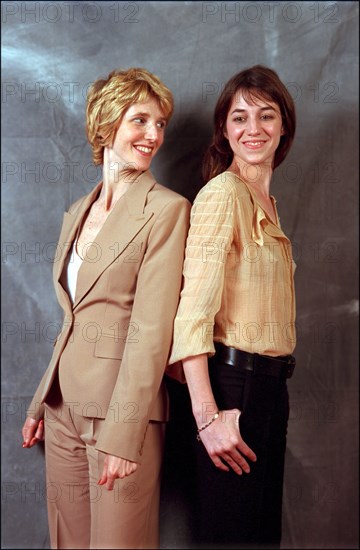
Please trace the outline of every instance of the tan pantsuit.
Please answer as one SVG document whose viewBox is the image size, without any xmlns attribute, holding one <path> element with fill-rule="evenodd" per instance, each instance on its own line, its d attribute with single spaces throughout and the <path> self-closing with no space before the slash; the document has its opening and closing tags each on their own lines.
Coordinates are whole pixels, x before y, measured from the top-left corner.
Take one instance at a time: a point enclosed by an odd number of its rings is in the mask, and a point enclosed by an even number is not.
<svg viewBox="0 0 360 550">
<path fill-rule="evenodd" d="M 74 304 L 61 282 L 65 261 L 78 230 L 101 189 L 101 183 L 88 195 L 76 202 L 65 214 L 54 265 L 54 282 L 58 300 L 65 313 L 62 329 L 55 343 L 53 356 L 27 412 L 36 419 L 45 416 L 46 465 L 48 490 L 61 488 L 61 498 L 48 498 L 51 539 L 54 548 L 135 548 L 157 547 L 158 542 L 158 499 L 164 424 L 168 417 L 168 398 L 163 378 L 172 340 L 173 323 L 179 299 L 185 243 L 188 228 L 190 205 L 185 198 L 157 183 L 149 171 L 142 174 L 119 200 L 96 237 L 79 269 Z M 96 484 L 101 475 L 105 452 L 140 464 L 136 473 L 116 483 L 115 492 L 109 492 Z M 46 418 L 45 402 L 48 408 L 47 412 L 58 419 Z M 101 490 L 100 499 L 96 499 L 97 492 Z M 69 483 L 67 494 L 64 484 Z M 77 507 L 72 501 L 77 498 Z"/>
<path fill-rule="evenodd" d="M 95 445 L 104 419 L 85 417 L 75 414 L 67 404 L 60 403 L 56 406 L 47 404 L 45 409 L 46 449 L 46 481 L 49 525 L 52 548 L 90 548 L 94 549 L 109 548 L 157 548 L 159 544 L 158 521 L 161 466 L 164 442 L 165 422 L 150 422 L 146 433 L 142 464 L 132 476 L 116 481 L 113 491 L 107 491 L 105 487 L 96 484 L 101 476 L 105 454 L 96 450 Z"/>
</svg>

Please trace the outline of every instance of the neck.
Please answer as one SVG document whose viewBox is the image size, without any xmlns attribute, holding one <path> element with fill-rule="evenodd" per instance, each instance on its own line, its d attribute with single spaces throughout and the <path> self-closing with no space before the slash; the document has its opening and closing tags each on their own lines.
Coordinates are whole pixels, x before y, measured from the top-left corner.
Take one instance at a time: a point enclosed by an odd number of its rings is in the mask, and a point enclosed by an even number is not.
<svg viewBox="0 0 360 550">
<path fill-rule="evenodd" d="M 133 166 L 124 163 L 120 158 L 116 158 L 106 147 L 104 151 L 103 174 L 103 184 L 99 199 L 104 202 L 104 206 L 105 210 L 110 210 L 121 196 L 127 191 L 137 178 L 141 175 L 142 171 L 138 170 L 135 170 Z"/>
<path fill-rule="evenodd" d="M 266 197 L 270 197 L 270 185 L 273 171 L 272 164 L 257 164 L 255 165 L 247 164 L 241 161 L 233 159 L 233 161 L 229 168 L 230 172 L 231 170 L 250 186 L 258 190 L 260 193 Z"/>
</svg>

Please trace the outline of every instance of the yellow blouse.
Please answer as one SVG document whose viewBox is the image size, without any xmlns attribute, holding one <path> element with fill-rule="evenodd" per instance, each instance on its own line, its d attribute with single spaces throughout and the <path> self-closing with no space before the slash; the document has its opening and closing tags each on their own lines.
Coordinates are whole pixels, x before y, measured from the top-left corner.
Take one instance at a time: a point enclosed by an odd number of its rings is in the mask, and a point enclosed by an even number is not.
<svg viewBox="0 0 360 550">
<path fill-rule="evenodd" d="M 173 345 L 169 365 L 187 357 L 207 353 L 210 357 L 215 352 L 213 340 L 249 352 L 274 356 L 291 354 L 295 346 L 295 305 L 294 276 L 295 264 L 292 258 L 291 243 L 281 229 L 274 198 L 273 202 L 276 214 L 276 225 L 268 218 L 249 187 L 232 172 L 226 171 L 209 181 L 196 196 L 191 213 L 191 224 L 187 240 L 184 267 L 184 284 L 175 321 Z M 171 367 L 167 370 L 171 376 Z"/>
</svg>

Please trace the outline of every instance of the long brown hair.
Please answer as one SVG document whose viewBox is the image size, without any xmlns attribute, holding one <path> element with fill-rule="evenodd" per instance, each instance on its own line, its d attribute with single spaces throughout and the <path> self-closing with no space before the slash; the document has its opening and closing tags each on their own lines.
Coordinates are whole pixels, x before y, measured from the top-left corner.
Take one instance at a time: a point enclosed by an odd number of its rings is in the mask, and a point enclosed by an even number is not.
<svg viewBox="0 0 360 550">
<path fill-rule="evenodd" d="M 214 130 L 212 143 L 205 154 L 203 162 L 203 177 L 206 182 L 226 170 L 231 164 L 233 157 L 233 153 L 228 140 L 224 135 L 225 124 L 230 107 L 235 94 L 241 92 L 246 101 L 257 99 L 271 101 L 277 104 L 280 110 L 284 132 L 274 156 L 273 169 L 280 165 L 288 154 L 294 138 L 296 126 L 296 116 L 294 102 L 288 90 L 274 70 L 261 65 L 256 65 L 242 71 L 231 78 L 225 86 L 216 104 L 214 115 Z"/>
</svg>

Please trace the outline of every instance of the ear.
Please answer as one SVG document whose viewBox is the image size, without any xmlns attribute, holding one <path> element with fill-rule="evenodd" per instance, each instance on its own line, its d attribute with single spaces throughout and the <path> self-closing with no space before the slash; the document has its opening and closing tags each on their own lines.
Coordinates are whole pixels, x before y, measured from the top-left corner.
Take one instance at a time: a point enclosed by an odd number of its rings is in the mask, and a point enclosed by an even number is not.
<svg viewBox="0 0 360 550">
<path fill-rule="evenodd" d="M 286 133 L 283 127 L 281 129 L 281 136 L 285 135 Z"/>
<path fill-rule="evenodd" d="M 228 139 L 228 135 L 226 129 L 224 129 L 223 134 L 226 139 Z"/>
</svg>

